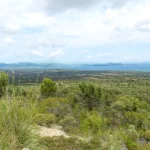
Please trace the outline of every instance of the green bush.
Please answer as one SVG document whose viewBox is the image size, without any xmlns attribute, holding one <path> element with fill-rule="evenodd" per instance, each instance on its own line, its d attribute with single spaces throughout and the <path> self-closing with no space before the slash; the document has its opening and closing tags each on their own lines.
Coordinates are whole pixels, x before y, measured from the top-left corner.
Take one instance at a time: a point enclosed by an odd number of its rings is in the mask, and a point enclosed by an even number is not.
<svg viewBox="0 0 150 150">
<path fill-rule="evenodd" d="M 139 135 L 134 125 L 130 125 L 126 132 L 127 132 L 126 135 L 131 139 L 136 142 L 139 138 Z"/>
<path fill-rule="evenodd" d="M 120 96 L 117 101 L 112 104 L 113 112 L 114 117 L 119 119 L 121 121 L 122 125 L 126 125 L 131 124 L 135 125 L 137 128 L 141 129 L 145 129 L 148 125 L 148 103 L 144 101 L 140 101 L 139 99 L 129 96 Z"/>
<path fill-rule="evenodd" d="M 142 145 L 138 145 L 138 149 L 136 150 L 150 150 L 150 144 L 146 144 Z"/>
<path fill-rule="evenodd" d="M 8 84 L 8 75 L 6 73 L 2 72 L 0 72 L 0 97 L 4 96 L 6 91 L 6 87 Z"/>
<path fill-rule="evenodd" d="M 138 150 L 138 144 L 135 142 L 131 140 L 133 139 L 127 138 L 126 141 L 126 143 L 125 143 L 128 149 L 131 150 Z"/>
<path fill-rule="evenodd" d="M 50 113 L 55 115 L 58 119 L 62 119 L 63 117 L 67 115 L 71 112 L 69 100 L 65 98 L 60 98 L 55 97 L 51 98 L 48 98 L 41 101 L 39 101 L 38 106 L 39 112 L 43 114 L 44 112 L 44 114 L 48 114 Z"/>
<path fill-rule="evenodd" d="M 94 84 L 89 84 L 81 83 L 83 84 L 79 84 L 79 86 L 80 92 L 79 92 L 77 100 L 76 99 L 77 103 L 78 103 L 83 107 L 87 108 L 90 112 L 91 111 L 95 108 L 98 108 L 100 105 L 100 101 L 102 97 L 102 92 L 101 88 L 99 88 L 93 85 Z"/>
<path fill-rule="evenodd" d="M 103 131 L 101 136 L 98 138 L 101 140 L 99 140 L 101 144 L 101 149 L 104 150 L 122 150 L 124 145 L 123 146 L 123 142 L 121 138 L 122 132 L 122 130 L 118 129 L 115 130 L 111 129 L 112 130 L 107 130 Z"/>
<path fill-rule="evenodd" d="M 23 97 L 28 100 L 35 100 L 40 98 L 40 88 L 37 86 L 18 86 L 12 87 L 14 86 L 9 86 L 8 89 L 8 95 L 13 98 L 14 96 L 14 98 L 19 97 Z"/>
<path fill-rule="evenodd" d="M 86 134 L 93 133 L 91 134 L 96 134 L 101 133 L 101 130 L 103 125 L 103 121 L 98 112 L 94 111 L 90 112 L 91 113 L 87 112 L 87 113 L 82 115 L 81 113 L 81 122 L 80 126 L 81 132 L 85 133 Z"/>
<path fill-rule="evenodd" d="M 129 150 L 138 150 L 138 142 L 137 142 L 139 138 L 139 133 L 137 131 L 135 126 L 133 125 L 129 125 L 127 129 L 123 128 L 122 131 L 122 139 L 124 142 L 126 146 Z"/>
<path fill-rule="evenodd" d="M 12 102 L 10 103 L 5 100 L 0 102 L 0 138 L 0 149 L 9 150 L 14 150 L 21 149 L 27 147 L 30 149 L 34 149 L 38 148 L 38 141 L 37 136 L 35 131 L 36 127 L 34 123 L 34 120 L 36 116 L 36 110 L 34 106 L 35 105 L 26 105 L 26 106 L 21 103 L 17 102 Z"/>
<path fill-rule="evenodd" d="M 53 114 L 49 113 L 50 114 L 39 114 L 36 119 L 36 122 L 38 125 L 50 127 L 53 123 L 55 123 L 56 118 Z"/>
<path fill-rule="evenodd" d="M 150 130 L 149 130 L 145 132 L 144 135 L 145 139 L 148 141 L 150 141 Z"/>
<path fill-rule="evenodd" d="M 52 96 L 56 93 L 57 87 L 55 82 L 50 79 L 46 78 L 42 81 L 41 88 L 41 92 L 42 96 L 46 97 L 51 96 Z"/>
<path fill-rule="evenodd" d="M 52 150 L 50 149 L 55 150 L 97 150 L 101 149 L 101 146 L 99 140 L 98 140 L 94 138 L 89 141 L 86 141 L 80 140 L 77 138 L 67 138 L 67 139 L 63 137 L 53 138 L 45 137 L 47 138 L 43 138 L 40 140 L 40 144 L 43 145 L 43 149 L 46 150 Z"/>
<path fill-rule="evenodd" d="M 78 127 L 78 123 L 73 116 L 69 115 L 66 116 L 62 119 L 59 121 L 59 123 L 63 128 L 66 132 L 69 132 L 71 133 L 78 132 L 76 131 Z"/>
</svg>

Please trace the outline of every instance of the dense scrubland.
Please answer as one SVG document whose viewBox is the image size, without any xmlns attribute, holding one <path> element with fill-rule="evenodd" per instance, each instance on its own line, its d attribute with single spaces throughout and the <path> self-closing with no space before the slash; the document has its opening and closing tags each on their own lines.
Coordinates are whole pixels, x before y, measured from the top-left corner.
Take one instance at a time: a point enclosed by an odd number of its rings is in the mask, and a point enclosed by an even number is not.
<svg viewBox="0 0 150 150">
<path fill-rule="evenodd" d="M 18 78 L 14 74 L 14 72 L 6 74 L 7 73 L 0 73 L 0 150 L 21 150 L 25 148 L 32 150 L 150 150 L 150 74 L 142 72 L 89 72 L 91 73 L 83 72 L 76 72 L 76 78 L 69 78 L 65 77 L 63 71 L 59 71 L 59 75 L 64 77 L 56 81 L 54 81 L 44 76 L 39 80 L 39 74 L 35 75 L 33 84 L 27 84 L 29 80 L 23 80 L 23 82 L 17 82 Z M 41 126 L 49 128 L 56 125 L 61 126 L 63 131 L 69 136 L 67 137 L 44 137 L 40 136 L 39 131 Z"/>
</svg>

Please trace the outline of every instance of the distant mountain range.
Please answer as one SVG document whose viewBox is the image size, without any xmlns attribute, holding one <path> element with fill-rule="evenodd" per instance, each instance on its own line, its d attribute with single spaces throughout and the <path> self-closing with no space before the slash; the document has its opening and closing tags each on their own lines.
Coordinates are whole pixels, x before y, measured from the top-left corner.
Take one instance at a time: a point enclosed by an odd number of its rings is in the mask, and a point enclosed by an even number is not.
<svg viewBox="0 0 150 150">
<path fill-rule="evenodd" d="M 21 62 L 19 63 L 12 63 L 8 64 L 4 63 L 0 63 L 0 68 L 23 68 L 21 67 L 25 68 L 23 67 L 28 68 L 33 68 L 31 67 L 36 68 L 53 68 L 57 67 L 55 68 L 60 68 L 60 69 L 64 67 L 70 67 L 68 68 L 73 67 L 86 66 L 90 67 L 95 66 L 93 67 L 104 66 L 119 66 L 124 64 L 119 63 L 115 63 L 99 64 L 62 64 L 58 63 L 46 64 L 38 63 L 40 64 L 36 63 L 25 62 Z"/>
<path fill-rule="evenodd" d="M 0 63 L 0 69 L 17 69 L 22 68 L 20 69 L 27 68 L 32 68 L 37 69 L 35 68 L 42 69 L 63 69 L 80 70 L 108 70 L 125 71 L 150 71 L 150 63 L 136 64 L 131 64 L 115 63 L 98 64 L 69 64 L 53 63 L 49 64 L 35 63 L 25 62 L 21 62 L 19 63 L 14 63 L 8 64 L 4 63 Z"/>
</svg>

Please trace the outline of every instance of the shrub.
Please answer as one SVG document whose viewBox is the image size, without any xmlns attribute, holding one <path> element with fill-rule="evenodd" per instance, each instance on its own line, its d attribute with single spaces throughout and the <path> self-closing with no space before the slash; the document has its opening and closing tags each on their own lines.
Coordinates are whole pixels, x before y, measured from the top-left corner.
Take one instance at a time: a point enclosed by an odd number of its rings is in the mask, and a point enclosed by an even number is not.
<svg viewBox="0 0 150 150">
<path fill-rule="evenodd" d="M 77 128 L 78 128 L 78 124 L 74 117 L 70 115 L 65 116 L 62 120 L 59 121 L 61 122 L 59 122 L 61 126 L 62 126 L 65 131 L 72 133 L 76 132 Z"/>
<path fill-rule="evenodd" d="M 150 141 L 150 130 L 149 130 L 145 132 L 144 135 L 145 139 L 148 141 Z"/>
<path fill-rule="evenodd" d="M 45 137 L 47 138 L 43 138 L 40 140 L 40 144 L 43 145 L 44 145 L 44 150 L 51 150 L 49 149 L 56 150 L 99 150 L 101 146 L 99 140 L 95 139 L 96 138 L 89 140 L 91 141 L 86 141 L 80 140 L 77 138 L 70 138 L 58 137 L 53 138 Z"/>
<path fill-rule="evenodd" d="M 100 137 L 101 149 L 104 150 L 122 150 L 125 145 L 123 145 L 123 143 L 121 139 L 122 130 L 118 129 L 116 130 L 109 130 L 102 132 L 102 136 Z"/>
<path fill-rule="evenodd" d="M 14 86 L 16 87 L 9 86 L 8 89 L 8 95 L 11 97 L 15 97 L 13 98 L 20 97 L 24 97 L 25 99 L 32 100 L 39 99 L 40 97 L 40 88 L 37 86 Z"/>
<path fill-rule="evenodd" d="M 44 97 L 53 96 L 55 93 L 57 89 L 56 83 L 50 79 L 46 78 L 42 81 L 41 88 L 41 93 Z"/>
<path fill-rule="evenodd" d="M 40 113 L 44 113 L 46 114 L 51 113 L 55 115 L 57 117 L 62 119 L 65 116 L 69 114 L 71 110 L 70 107 L 69 100 L 65 98 L 60 98 L 54 97 L 56 98 L 52 97 L 54 98 L 50 98 L 40 101 L 39 100 L 39 104 L 38 106 Z"/>
<path fill-rule="evenodd" d="M 126 143 L 125 143 L 128 149 L 131 150 L 137 150 L 138 148 L 138 144 L 130 139 L 131 138 L 127 138 L 126 141 Z"/>
<path fill-rule="evenodd" d="M 38 141 L 37 136 L 35 132 L 34 119 L 36 115 L 35 107 L 32 105 L 25 106 L 18 102 L 14 102 L 10 103 L 6 101 L 1 101 L 0 104 L 0 145 L 0 149 L 12 150 L 21 149 L 25 147 L 27 147 L 30 149 L 37 149 Z"/>
<path fill-rule="evenodd" d="M 138 143 L 137 142 L 139 138 L 139 135 L 137 131 L 136 130 L 136 129 L 134 125 L 129 125 L 128 129 L 123 129 L 123 135 L 122 133 L 123 140 L 126 146 L 129 150 L 137 150 L 138 148 Z"/>
<path fill-rule="evenodd" d="M 114 117 L 119 118 L 122 124 L 123 125 L 132 124 L 136 126 L 137 128 L 142 129 L 146 128 L 148 124 L 148 113 L 144 110 L 148 110 L 148 103 L 147 103 L 144 101 L 140 101 L 139 99 L 129 96 L 121 96 L 117 101 L 112 104 L 112 106 L 114 110 Z"/>
<path fill-rule="evenodd" d="M 128 130 L 127 131 L 127 136 L 132 139 L 132 140 L 136 142 L 139 138 L 139 135 L 137 131 L 136 130 L 135 126 L 134 125 L 130 125 Z"/>
<path fill-rule="evenodd" d="M 93 108 L 101 106 L 100 105 L 100 99 L 102 96 L 102 92 L 101 88 L 98 88 L 93 85 L 94 84 L 89 84 L 81 83 L 83 84 L 79 84 L 80 94 L 79 92 L 79 97 L 77 101 L 78 102 L 84 107 L 88 109 L 90 111 L 94 110 L 93 109 Z"/>
<path fill-rule="evenodd" d="M 6 91 L 6 87 L 8 84 L 8 75 L 6 73 L 2 72 L 0 72 L 0 97 L 4 96 L 4 95 Z"/>
<path fill-rule="evenodd" d="M 55 117 L 53 114 L 49 113 L 50 114 L 39 114 L 36 119 L 36 122 L 38 125 L 50 127 L 52 123 L 53 124 L 54 123 L 56 118 Z"/>
<path fill-rule="evenodd" d="M 88 133 L 97 134 L 99 133 L 102 127 L 103 123 L 103 121 L 98 112 L 92 111 L 93 112 L 89 113 L 88 112 L 82 116 L 82 113 L 81 116 L 81 123 L 80 127 L 81 131 L 85 133 L 86 134 Z"/>
</svg>

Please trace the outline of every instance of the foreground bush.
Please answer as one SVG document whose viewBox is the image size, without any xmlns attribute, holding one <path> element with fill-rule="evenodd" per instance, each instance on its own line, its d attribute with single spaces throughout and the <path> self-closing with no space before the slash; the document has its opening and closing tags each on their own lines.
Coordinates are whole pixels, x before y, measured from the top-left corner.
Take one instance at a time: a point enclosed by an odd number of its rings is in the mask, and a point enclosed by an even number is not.
<svg viewBox="0 0 150 150">
<path fill-rule="evenodd" d="M 35 131 L 34 120 L 36 116 L 36 112 L 34 106 L 28 105 L 28 106 L 18 102 L 13 102 L 1 101 L 0 104 L 0 147 L 1 150 L 16 150 L 28 147 L 30 149 L 37 149 L 37 137 L 35 133 Z"/>
<path fill-rule="evenodd" d="M 101 149 L 101 147 L 99 141 L 95 140 L 96 139 L 89 141 L 83 141 L 76 138 L 69 138 L 67 139 L 63 137 L 56 138 L 52 138 L 46 137 L 48 138 L 43 138 L 40 140 L 40 144 L 43 145 L 44 149 L 45 150 L 96 150 Z"/>
<path fill-rule="evenodd" d="M 53 114 L 49 113 L 50 114 L 39 114 L 35 121 L 38 125 L 50 127 L 53 123 L 55 123 L 56 118 Z"/>
<path fill-rule="evenodd" d="M 93 111 L 89 113 L 87 113 L 81 114 L 81 122 L 80 126 L 81 132 L 85 133 L 86 134 L 90 134 L 90 133 L 94 134 L 94 135 L 102 133 L 101 132 L 101 130 L 103 125 L 103 121 L 99 114 L 97 113 L 99 112 Z"/>
<path fill-rule="evenodd" d="M 45 99 L 41 101 L 40 100 L 38 106 L 40 114 L 52 114 L 58 118 L 56 119 L 61 119 L 65 116 L 71 113 L 71 109 L 69 104 L 69 100 L 65 98 L 60 98 L 55 97 L 51 98 Z"/>
<path fill-rule="evenodd" d="M 149 130 L 145 132 L 144 135 L 145 139 L 148 141 L 150 141 L 150 130 Z"/>
</svg>

